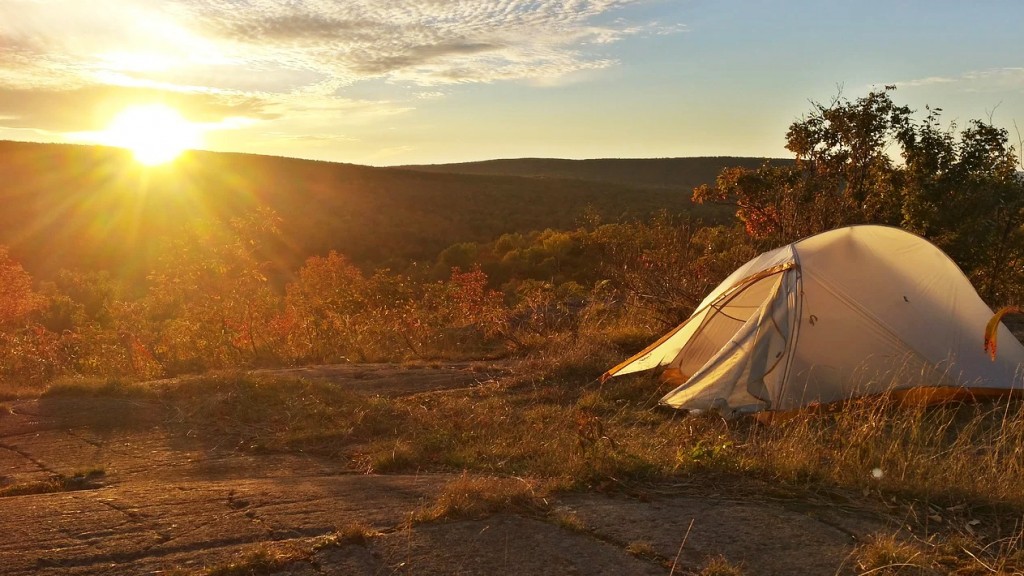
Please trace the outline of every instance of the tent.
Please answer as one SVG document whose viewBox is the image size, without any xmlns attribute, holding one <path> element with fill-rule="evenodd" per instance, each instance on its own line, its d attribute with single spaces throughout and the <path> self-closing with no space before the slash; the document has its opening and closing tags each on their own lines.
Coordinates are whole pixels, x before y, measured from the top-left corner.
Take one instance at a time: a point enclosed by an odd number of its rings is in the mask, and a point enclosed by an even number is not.
<svg viewBox="0 0 1024 576">
<path fill-rule="evenodd" d="M 896 228 L 866 225 L 842 228 L 809 237 L 758 256 L 736 270 L 703 300 L 687 320 L 633 357 L 605 373 L 604 378 L 665 366 L 665 378 L 680 384 L 661 399 L 662 404 L 678 408 L 736 413 L 792 410 L 890 391 L 911 395 L 923 393 L 929 400 L 1009 393 L 1021 388 L 1019 368 L 1024 362 L 1024 348 L 1003 325 L 998 326 L 999 354 L 992 361 L 982 346 L 985 326 L 993 314 L 952 259 L 926 240 Z"/>
</svg>

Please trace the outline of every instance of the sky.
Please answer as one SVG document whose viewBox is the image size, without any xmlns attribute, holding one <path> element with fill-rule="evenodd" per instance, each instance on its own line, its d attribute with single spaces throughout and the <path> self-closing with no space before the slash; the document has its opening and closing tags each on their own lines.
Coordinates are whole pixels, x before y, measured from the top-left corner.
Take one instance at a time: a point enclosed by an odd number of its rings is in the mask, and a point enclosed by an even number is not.
<svg viewBox="0 0 1024 576">
<path fill-rule="evenodd" d="M 126 108 L 159 103 L 175 111 L 198 134 L 194 147 L 374 165 L 441 163 L 520 157 L 599 158 L 714 156 L 790 157 L 783 142 L 787 126 L 811 110 L 811 102 L 827 102 L 839 94 L 852 99 L 884 86 L 897 86 L 892 99 L 922 111 L 926 105 L 942 108 L 944 121 L 963 127 L 972 118 L 990 119 L 1018 140 L 1015 124 L 1024 131 L 1024 1 L 1016 0 L 844 0 L 0 0 L 0 139 L 48 142 L 102 142 Z"/>
</svg>

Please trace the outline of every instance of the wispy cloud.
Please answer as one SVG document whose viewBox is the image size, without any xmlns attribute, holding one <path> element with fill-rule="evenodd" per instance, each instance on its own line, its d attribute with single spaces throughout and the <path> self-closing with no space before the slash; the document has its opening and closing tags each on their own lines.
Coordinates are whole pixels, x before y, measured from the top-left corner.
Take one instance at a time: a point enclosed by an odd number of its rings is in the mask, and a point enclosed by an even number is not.
<svg viewBox="0 0 1024 576">
<path fill-rule="evenodd" d="M 928 77 L 896 82 L 892 84 L 898 88 L 911 88 L 941 84 L 948 84 L 958 81 L 958 78 L 948 77 L 933 76 Z"/>
<path fill-rule="evenodd" d="M 956 85 L 961 89 L 973 91 L 1004 90 L 1015 90 L 1024 91 L 1024 67 L 1005 67 L 971 71 L 956 76 L 931 76 L 892 83 L 899 88 L 913 88 L 940 85 Z"/>
<path fill-rule="evenodd" d="M 1008 90 L 1024 95 L 1024 67 L 1006 67 L 1000 68 L 978 71 L 965 75 L 965 80 L 984 90 Z"/>
<path fill-rule="evenodd" d="M 620 0 L 537 0 L 530 2 L 506 0 L 482 0 L 471 2 L 428 0 L 350 0 L 343 2 L 309 0 L 287 4 L 274 1 L 250 0 L 241 11 L 237 2 L 229 0 L 184 3 L 178 7 L 203 24 L 207 33 L 230 44 L 237 53 L 259 54 L 260 59 L 286 66 L 303 66 L 330 71 L 349 82 L 378 77 L 424 85 L 549 77 L 610 65 L 612 60 L 592 50 L 593 46 L 609 43 L 638 32 L 642 26 L 620 22 L 598 26 L 593 19 L 637 2 Z"/>
<path fill-rule="evenodd" d="M 76 131 L 90 130 L 110 115 L 109 108 L 148 97 L 172 104 L 197 121 L 214 122 L 231 116 L 263 121 L 287 114 L 288 118 L 358 112 L 353 116 L 402 113 L 420 97 L 443 98 L 446 85 L 508 81 L 548 84 L 616 64 L 607 46 L 633 35 L 670 31 L 657 22 L 629 21 L 620 15 L 631 5 L 663 0 L 108 0 L 3 0 L 0 4 L 0 126 Z M 354 101 L 345 97 L 346 88 L 369 80 L 408 86 L 409 103 Z"/>
<path fill-rule="evenodd" d="M 117 56 L 136 55 L 132 72 L 156 74 L 205 68 L 204 79 L 212 80 L 208 69 L 218 67 L 224 77 L 258 73 L 296 75 L 296 71 L 313 71 L 350 83 L 375 77 L 426 85 L 556 76 L 606 66 L 613 62 L 599 47 L 656 27 L 657 23 L 630 23 L 620 18 L 603 25 L 594 21 L 640 0 L 481 0 L 470 2 L 439 0 L 311 0 L 287 2 L 276 0 L 96 0 L 86 3 L 75 0 L 6 0 L 0 7 L 0 60 L 37 76 L 36 83 L 61 74 L 82 79 L 90 70 L 120 68 Z M 150 62 L 155 70 L 137 70 L 139 62 Z"/>
<path fill-rule="evenodd" d="M 267 120 L 280 115 L 272 109 L 272 102 L 252 96 L 195 92 L 180 92 L 142 88 L 97 85 L 70 89 L 48 89 L 0 88 L 0 115 L 7 117 L 0 124 L 12 128 L 36 128 L 57 132 L 72 132 L 97 130 L 103 127 L 121 110 L 127 106 L 152 102 L 161 102 L 177 109 L 189 119 L 198 122 L 216 122 L 228 117 L 247 117 Z"/>
</svg>

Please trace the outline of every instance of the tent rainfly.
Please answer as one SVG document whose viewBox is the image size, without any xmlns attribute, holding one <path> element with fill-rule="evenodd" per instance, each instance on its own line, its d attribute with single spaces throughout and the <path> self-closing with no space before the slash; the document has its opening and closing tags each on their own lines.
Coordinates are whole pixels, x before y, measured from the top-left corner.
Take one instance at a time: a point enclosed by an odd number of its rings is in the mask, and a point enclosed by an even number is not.
<svg viewBox="0 0 1024 576">
<path fill-rule="evenodd" d="M 603 379 L 664 366 L 666 380 L 680 384 L 660 400 L 663 405 L 692 410 L 716 410 L 723 413 L 787 411 L 890 391 L 932 400 L 1008 394 L 1021 389 L 1019 369 L 1024 362 L 1024 347 L 1001 324 L 998 329 L 999 355 L 992 361 L 982 346 L 986 323 L 993 314 L 955 263 L 938 248 L 918 236 L 895 228 L 867 225 L 846 227 L 809 237 L 756 257 L 738 269 L 709 294 L 686 321 L 636 355 L 605 373 Z"/>
</svg>

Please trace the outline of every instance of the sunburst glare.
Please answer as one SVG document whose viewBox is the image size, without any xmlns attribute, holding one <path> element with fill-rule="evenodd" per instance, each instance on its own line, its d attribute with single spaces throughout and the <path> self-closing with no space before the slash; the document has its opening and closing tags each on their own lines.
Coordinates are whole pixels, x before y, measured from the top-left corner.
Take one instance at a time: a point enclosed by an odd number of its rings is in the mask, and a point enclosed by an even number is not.
<svg viewBox="0 0 1024 576">
<path fill-rule="evenodd" d="M 126 148 L 132 151 L 137 161 L 145 165 L 152 166 L 168 162 L 178 157 L 184 150 L 198 146 L 201 142 L 202 131 L 199 126 L 186 120 L 177 110 L 162 104 L 147 104 L 126 108 L 113 119 L 107 129 L 100 134 L 99 140 L 105 144 Z"/>
</svg>

